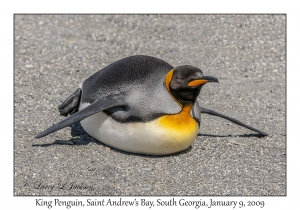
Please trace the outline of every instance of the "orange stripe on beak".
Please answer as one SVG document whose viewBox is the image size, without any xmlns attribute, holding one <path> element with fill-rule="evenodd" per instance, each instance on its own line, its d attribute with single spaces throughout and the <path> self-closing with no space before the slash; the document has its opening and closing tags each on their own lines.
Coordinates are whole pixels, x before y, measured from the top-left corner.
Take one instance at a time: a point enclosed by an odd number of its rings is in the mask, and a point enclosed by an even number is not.
<svg viewBox="0 0 300 210">
<path fill-rule="evenodd" d="M 204 84 L 208 82 L 208 80 L 202 79 L 197 79 L 199 80 L 194 80 L 188 83 L 188 86 L 193 87 L 198 86 Z"/>
</svg>

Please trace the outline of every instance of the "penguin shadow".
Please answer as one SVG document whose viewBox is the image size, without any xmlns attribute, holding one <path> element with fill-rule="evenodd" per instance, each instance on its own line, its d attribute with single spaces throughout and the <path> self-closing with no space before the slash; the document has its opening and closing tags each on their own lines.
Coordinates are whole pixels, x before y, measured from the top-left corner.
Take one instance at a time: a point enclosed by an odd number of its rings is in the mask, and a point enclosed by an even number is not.
<svg viewBox="0 0 300 210">
<path fill-rule="evenodd" d="M 245 138 L 252 137 L 262 138 L 265 137 L 260 134 L 250 134 L 234 135 L 216 135 L 210 134 L 198 133 L 197 137 L 198 136 L 213 137 L 223 137 L 221 138 L 228 137 L 243 137 Z"/>
<path fill-rule="evenodd" d="M 166 155 L 152 155 L 140 154 L 127 152 L 110 147 L 110 149 L 116 152 L 137 157 L 153 158 L 155 159 L 160 158 L 164 158 L 178 156 L 183 155 L 189 153 L 192 149 L 192 145 L 190 146 L 186 149 L 182 151 L 179 152 Z M 99 143 L 103 145 L 105 144 Z"/>
<path fill-rule="evenodd" d="M 186 149 L 177 153 L 166 155 L 148 155 L 132 153 L 123 151 L 109 146 L 94 139 L 90 136 L 88 134 L 82 127 L 80 123 L 80 121 L 69 126 L 71 129 L 71 134 L 72 138 L 68 140 L 56 140 L 52 143 L 40 144 L 35 144 L 31 146 L 37 147 L 35 146 L 45 147 L 52 146 L 58 144 L 62 145 L 77 146 L 86 145 L 90 143 L 95 143 L 104 147 L 108 147 L 111 150 L 120 153 L 128 155 L 135 156 L 151 158 L 162 158 L 183 155 L 189 153 L 192 149 L 192 145 L 190 146 Z M 198 133 L 198 135 L 196 136 L 214 137 L 257 137 L 259 138 L 264 137 L 259 134 L 254 134 L 232 135 L 216 135 L 210 134 Z"/>
<path fill-rule="evenodd" d="M 69 126 L 71 129 L 71 136 L 74 137 L 68 140 L 56 140 L 52 143 L 40 144 L 35 144 L 31 146 L 38 146 L 45 147 L 54 145 L 58 144 L 63 145 L 78 146 L 82 145 L 86 145 L 92 142 L 99 143 L 91 137 L 85 132 L 80 123 L 80 121 Z"/>
</svg>

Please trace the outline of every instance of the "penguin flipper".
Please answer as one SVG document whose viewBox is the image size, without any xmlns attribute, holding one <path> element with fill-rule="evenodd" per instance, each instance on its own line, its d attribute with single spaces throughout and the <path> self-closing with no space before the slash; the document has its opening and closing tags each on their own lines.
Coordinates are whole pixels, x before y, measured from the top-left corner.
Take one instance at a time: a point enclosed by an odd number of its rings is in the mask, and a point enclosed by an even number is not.
<svg viewBox="0 0 300 210">
<path fill-rule="evenodd" d="M 61 116 L 67 116 L 69 114 L 71 115 L 78 111 L 78 110 L 80 103 L 80 99 L 82 91 L 79 87 L 75 92 L 68 97 L 62 104 L 58 106 L 59 111 Z"/>
<path fill-rule="evenodd" d="M 219 113 L 213 110 L 207 109 L 203 107 L 199 106 L 197 107 L 200 107 L 201 113 L 209 114 L 212 115 L 220 117 L 228 120 L 234 123 L 249 129 L 258 133 L 263 136 L 268 136 L 268 133 L 265 132 L 258 129 L 254 128 L 251 126 L 245 124 L 238 120 L 227 116 Z"/>
<path fill-rule="evenodd" d="M 51 127 L 35 136 L 35 138 L 40 138 L 70 125 L 80 121 L 98 112 L 115 107 L 122 106 L 126 106 L 126 104 L 121 94 L 113 94 L 105 97 L 95 102 L 83 109 L 77 112 Z"/>
</svg>

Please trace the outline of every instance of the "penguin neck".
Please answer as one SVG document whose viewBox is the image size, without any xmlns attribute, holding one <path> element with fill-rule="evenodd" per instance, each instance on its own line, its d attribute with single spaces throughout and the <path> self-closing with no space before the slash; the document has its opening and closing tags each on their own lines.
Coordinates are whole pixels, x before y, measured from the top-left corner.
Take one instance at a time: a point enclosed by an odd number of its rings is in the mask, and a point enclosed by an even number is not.
<svg viewBox="0 0 300 210">
<path fill-rule="evenodd" d="M 193 106 L 193 104 L 188 104 L 183 106 L 182 105 L 182 109 L 180 113 L 186 115 L 190 115 L 190 112 Z"/>
<path fill-rule="evenodd" d="M 170 82 L 171 82 L 174 70 L 173 68 L 172 70 L 168 72 L 165 79 L 165 83 L 166 89 L 167 89 L 169 93 L 175 101 L 179 104 L 182 109 L 181 112 L 185 112 L 187 111 L 189 113 L 193 105 L 193 102 L 190 102 L 182 103 L 177 100 L 171 92 L 170 87 Z"/>
</svg>

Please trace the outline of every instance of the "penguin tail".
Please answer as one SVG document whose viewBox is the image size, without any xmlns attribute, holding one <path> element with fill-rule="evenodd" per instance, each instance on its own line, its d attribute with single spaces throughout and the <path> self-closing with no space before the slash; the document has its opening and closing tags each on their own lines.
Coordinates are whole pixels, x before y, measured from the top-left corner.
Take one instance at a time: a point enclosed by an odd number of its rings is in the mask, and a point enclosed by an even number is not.
<svg viewBox="0 0 300 210">
<path fill-rule="evenodd" d="M 238 120 L 227 116 L 219 113 L 213 110 L 207 109 L 203 107 L 199 106 L 201 111 L 201 113 L 203 113 L 216 116 L 226 119 L 236 124 L 249 129 L 258 133 L 262 136 L 268 136 L 268 133 L 265 132 L 248 125 Z"/>
<path fill-rule="evenodd" d="M 77 112 L 80 104 L 81 95 L 82 91 L 79 87 L 73 94 L 72 94 L 60 105 L 58 107 L 60 114 L 60 115 L 65 116 L 71 115 Z"/>
</svg>

